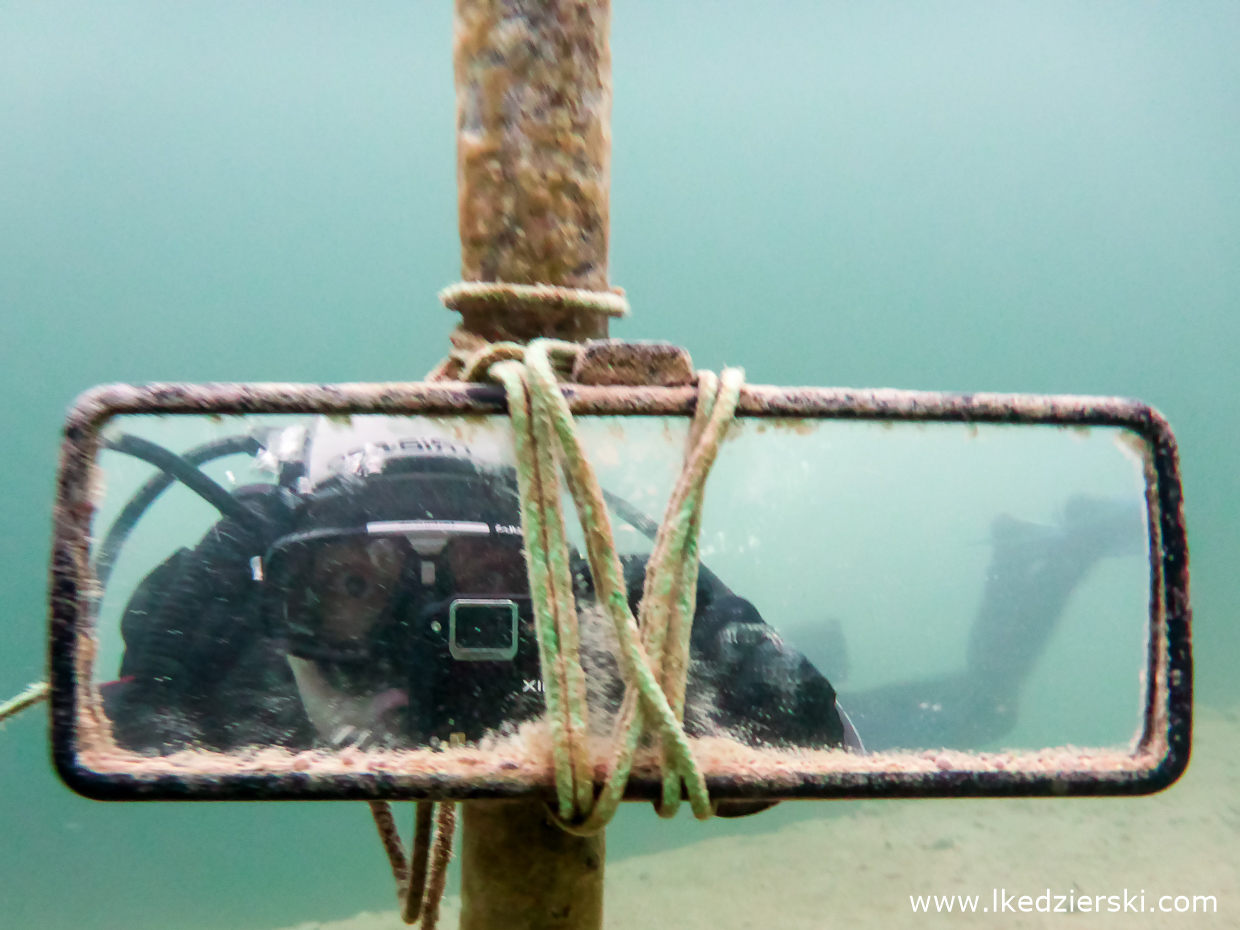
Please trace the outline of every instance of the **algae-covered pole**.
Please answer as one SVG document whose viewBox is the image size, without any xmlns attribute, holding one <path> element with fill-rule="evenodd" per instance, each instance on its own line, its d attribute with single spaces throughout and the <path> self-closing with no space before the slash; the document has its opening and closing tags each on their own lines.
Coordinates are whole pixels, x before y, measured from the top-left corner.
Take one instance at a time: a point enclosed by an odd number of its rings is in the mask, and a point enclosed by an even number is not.
<svg viewBox="0 0 1240 930">
<path fill-rule="evenodd" d="M 602 925 L 605 845 L 602 832 L 592 837 L 580 837 L 567 833 L 548 821 L 546 806 L 540 802 L 474 802 L 464 805 L 462 856 L 462 895 L 461 930 L 598 930 Z"/>
<path fill-rule="evenodd" d="M 462 328 L 470 339 L 525 341 L 540 335 L 576 340 L 606 337 L 609 311 L 596 309 L 610 296 L 607 277 L 611 84 L 609 40 L 610 0 L 456 0 L 454 48 L 457 102 L 458 198 L 464 286 L 447 303 L 462 313 Z M 542 802 L 473 802 L 463 806 L 461 930 L 597 930 L 602 924 L 604 838 L 570 836 L 549 822 Z M 556 293 L 533 294 L 529 285 L 550 285 Z"/>
<path fill-rule="evenodd" d="M 578 289 L 609 298 L 608 272 L 611 76 L 609 41 L 610 1 L 606 0 L 456 0 L 454 46 L 457 106 L 458 198 L 463 280 Z M 500 313 L 493 296 L 461 296 L 449 304 L 462 312 L 464 328 L 494 341 L 504 338 L 523 340 L 543 335 L 577 340 L 607 336 L 607 314 L 563 304 L 548 327 L 547 301 L 504 300 Z"/>
</svg>

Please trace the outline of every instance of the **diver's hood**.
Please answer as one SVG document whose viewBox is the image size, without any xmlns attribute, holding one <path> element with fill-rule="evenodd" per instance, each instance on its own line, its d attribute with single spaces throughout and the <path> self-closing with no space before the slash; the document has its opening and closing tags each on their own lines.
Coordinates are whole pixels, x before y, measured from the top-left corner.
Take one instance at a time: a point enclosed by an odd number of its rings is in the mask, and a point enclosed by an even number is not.
<svg viewBox="0 0 1240 930">
<path fill-rule="evenodd" d="M 283 642 L 306 710 L 322 736 L 335 742 L 344 731 L 375 735 L 397 726 L 386 716 L 399 705 L 374 705 L 385 694 L 411 695 L 410 675 L 436 681 L 450 672 L 458 678 L 474 674 L 452 669 L 457 661 L 513 660 L 519 646 L 518 622 L 531 614 L 520 524 L 520 506 L 515 469 L 502 463 L 486 428 L 478 429 L 483 454 L 422 418 L 354 417 L 348 423 L 320 420 L 309 437 L 300 504 L 285 534 L 274 541 L 263 557 L 266 616 L 276 637 Z M 408 428 L 403 436 L 392 426 Z"/>
<path fill-rule="evenodd" d="M 510 430 L 491 428 L 485 421 L 472 428 L 463 426 L 461 422 L 421 416 L 359 415 L 346 418 L 319 417 L 311 427 L 304 455 L 306 484 L 310 490 L 337 476 L 364 476 L 392 472 L 398 466 L 406 472 L 422 470 L 413 464 L 419 460 L 454 459 L 471 463 L 476 470 L 483 472 L 515 468 L 516 459 Z"/>
<path fill-rule="evenodd" d="M 400 521 L 459 521 L 489 524 L 493 532 L 519 533 L 520 513 L 510 432 L 481 426 L 464 431 L 459 424 L 426 417 L 363 415 L 345 419 L 320 417 L 312 425 L 304 443 L 301 487 L 304 504 L 295 529 L 302 531 L 355 529 L 378 523 Z"/>
<path fill-rule="evenodd" d="M 426 523 L 484 524 L 494 534 L 520 535 L 520 513 L 515 474 L 511 472 L 480 472 L 466 459 L 442 456 L 394 462 L 383 473 L 364 477 L 340 476 L 328 480 L 306 498 L 297 523 L 297 530 L 323 532 L 368 528 L 371 533 L 380 532 L 383 524 Z"/>
</svg>

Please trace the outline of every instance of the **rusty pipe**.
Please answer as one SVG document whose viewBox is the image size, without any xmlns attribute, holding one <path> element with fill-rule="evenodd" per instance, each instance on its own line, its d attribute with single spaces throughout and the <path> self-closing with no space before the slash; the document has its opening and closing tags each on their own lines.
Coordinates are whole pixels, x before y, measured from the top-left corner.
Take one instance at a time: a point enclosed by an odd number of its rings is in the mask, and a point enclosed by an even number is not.
<svg viewBox="0 0 1240 930">
<path fill-rule="evenodd" d="M 457 103 L 457 170 L 462 280 L 548 286 L 608 292 L 611 75 L 609 40 L 610 0 L 455 0 L 454 61 Z M 508 303 L 500 313 L 493 302 L 460 303 L 464 328 L 491 341 L 542 335 L 578 340 L 607 336 L 607 315 L 573 307 L 552 312 Z"/>
<path fill-rule="evenodd" d="M 552 287 L 608 292 L 611 75 L 609 40 L 610 0 L 455 0 L 454 61 L 457 103 L 457 164 L 462 280 Z M 461 930 L 600 930 L 602 922 L 605 845 L 603 835 L 578 838 L 552 825 L 542 802 L 477 802 L 463 805 Z M 492 342 L 550 336 L 577 341 L 608 336 L 608 314 L 579 306 L 491 299 L 450 303 L 462 314 L 462 337 Z"/>
</svg>

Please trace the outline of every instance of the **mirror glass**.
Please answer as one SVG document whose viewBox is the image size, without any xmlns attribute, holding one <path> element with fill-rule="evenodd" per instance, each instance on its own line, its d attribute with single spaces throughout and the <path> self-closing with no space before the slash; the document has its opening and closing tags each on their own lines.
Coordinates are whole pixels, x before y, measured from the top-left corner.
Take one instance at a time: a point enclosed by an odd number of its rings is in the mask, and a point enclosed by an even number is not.
<svg viewBox="0 0 1240 930">
<path fill-rule="evenodd" d="M 991 753 L 1084 747 L 1131 751 L 1143 729 L 1150 648 L 1151 579 L 1144 441 L 1126 429 L 742 417 L 734 424 L 707 484 L 685 722 L 711 773 L 726 771 L 727 747 L 797 755 L 841 771 L 889 751 Z M 522 543 L 511 428 L 506 417 L 130 415 L 107 421 L 97 464 L 98 506 L 92 527 L 94 684 L 106 722 L 95 748 L 152 758 L 207 752 L 255 757 L 263 751 L 348 757 L 462 749 L 538 755 L 543 696 Z M 688 423 L 684 417 L 581 416 L 577 428 L 612 509 L 615 537 L 635 605 L 653 533 L 681 467 Z M 595 605 L 588 566 L 575 556 L 573 568 L 593 729 L 603 746 L 623 691 L 608 625 Z M 193 489 L 151 462 L 210 478 Z M 581 553 L 575 510 L 566 496 L 570 536 Z"/>
</svg>

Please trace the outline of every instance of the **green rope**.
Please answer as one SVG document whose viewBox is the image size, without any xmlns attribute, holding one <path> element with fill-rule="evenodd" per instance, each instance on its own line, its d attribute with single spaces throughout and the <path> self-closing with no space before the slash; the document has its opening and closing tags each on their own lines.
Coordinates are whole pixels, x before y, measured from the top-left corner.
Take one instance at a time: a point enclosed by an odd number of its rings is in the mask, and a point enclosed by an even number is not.
<svg viewBox="0 0 1240 930">
<path fill-rule="evenodd" d="M 0 705 L 0 722 L 21 712 L 47 699 L 50 691 L 49 685 L 45 682 L 39 682 L 29 685 L 25 691 Z"/>
<path fill-rule="evenodd" d="M 705 819 L 713 813 L 704 780 L 684 734 L 683 717 L 690 630 L 695 609 L 701 512 L 705 482 L 736 409 L 743 377 L 741 369 L 726 369 L 720 378 L 706 371 L 699 375 L 699 400 L 690 431 L 683 470 L 669 502 L 647 566 L 639 623 L 629 610 L 626 585 L 602 491 L 578 440 L 572 415 L 556 381 L 556 369 L 580 350 L 575 344 L 540 338 L 523 347 L 507 343 L 488 346 L 471 359 L 465 369 L 474 378 L 488 376 L 505 386 L 514 431 L 523 532 L 551 736 L 560 826 L 573 833 L 592 834 L 605 827 L 621 801 L 640 740 L 648 725 L 662 743 L 663 785 L 659 814 L 672 817 L 679 808 L 682 784 L 696 818 Z M 578 513 L 598 601 L 615 627 L 627 688 L 615 726 L 616 748 L 597 799 L 588 741 L 588 711 L 560 485 L 561 471 Z"/>
</svg>

